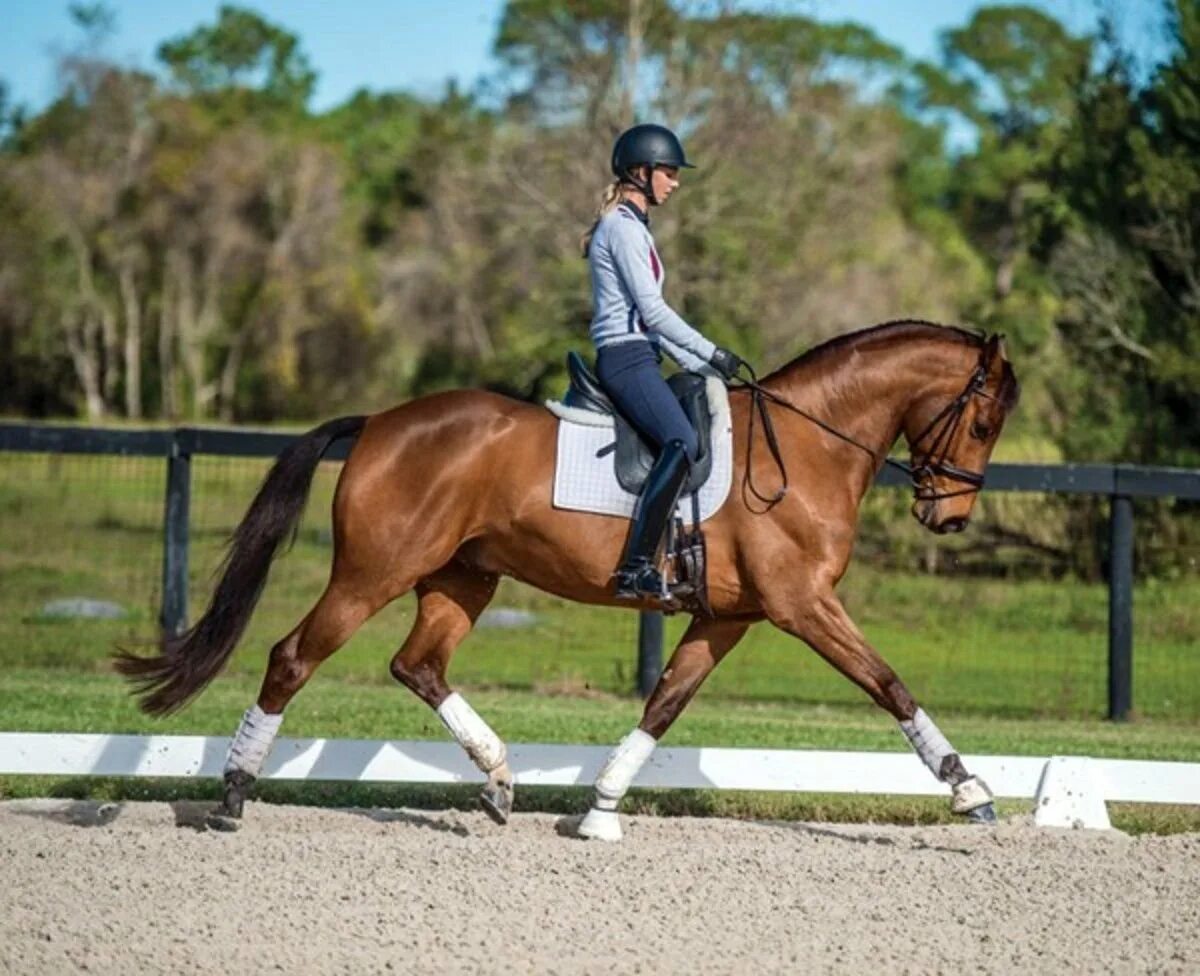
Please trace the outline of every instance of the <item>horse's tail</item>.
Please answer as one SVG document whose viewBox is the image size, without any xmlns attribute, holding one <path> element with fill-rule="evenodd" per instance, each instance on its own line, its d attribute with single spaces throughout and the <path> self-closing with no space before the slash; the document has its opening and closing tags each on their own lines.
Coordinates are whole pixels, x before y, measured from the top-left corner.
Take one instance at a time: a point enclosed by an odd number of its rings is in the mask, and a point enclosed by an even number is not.
<svg viewBox="0 0 1200 976">
<path fill-rule="evenodd" d="M 330 420 L 301 437 L 282 452 L 271 469 L 229 543 L 220 580 L 205 614 L 181 636 L 163 636 L 157 656 L 141 657 L 123 649 L 116 655 L 115 668 L 134 682 L 143 712 L 160 716 L 176 711 L 206 687 L 227 662 L 241 637 L 265 585 L 271 563 L 282 541 L 294 532 L 305 506 L 314 474 L 324 452 L 336 440 L 359 433 L 367 421 L 363 415 Z"/>
</svg>

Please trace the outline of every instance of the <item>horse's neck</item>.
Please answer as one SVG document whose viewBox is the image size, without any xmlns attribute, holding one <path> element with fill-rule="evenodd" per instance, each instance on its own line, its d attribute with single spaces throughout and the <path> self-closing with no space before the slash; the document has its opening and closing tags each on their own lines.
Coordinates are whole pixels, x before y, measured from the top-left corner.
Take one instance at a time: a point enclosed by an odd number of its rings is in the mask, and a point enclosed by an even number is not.
<svg viewBox="0 0 1200 976">
<path fill-rule="evenodd" d="M 916 402 L 944 388 L 960 372 L 967 376 L 963 347 L 934 339 L 888 343 L 880 342 L 849 346 L 808 361 L 800 360 L 771 377 L 767 384 L 773 391 L 875 453 L 875 462 L 863 451 L 860 462 L 876 470 L 904 428 L 905 418 Z"/>
</svg>

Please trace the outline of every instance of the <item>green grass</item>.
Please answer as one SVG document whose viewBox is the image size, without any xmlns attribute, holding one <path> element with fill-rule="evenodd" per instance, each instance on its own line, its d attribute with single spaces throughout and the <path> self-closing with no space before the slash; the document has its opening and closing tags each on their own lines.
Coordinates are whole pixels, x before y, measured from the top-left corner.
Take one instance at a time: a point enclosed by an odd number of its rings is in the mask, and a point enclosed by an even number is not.
<svg viewBox="0 0 1200 976">
<path fill-rule="evenodd" d="M 72 675 L 47 670 L 11 671 L 0 677 L 0 698 L 5 704 L 0 730 L 201 734 L 229 735 L 257 689 L 249 675 L 222 677 L 184 713 L 159 721 L 140 714 L 117 677 L 100 673 Z M 908 747 L 889 717 L 873 707 L 740 702 L 700 697 L 662 740 L 666 746 L 745 746 L 906 752 Z M 1117 725 L 1103 721 L 990 717 L 951 712 L 937 717 L 945 732 L 963 753 L 1035 755 L 1058 753 L 1165 760 L 1195 760 L 1200 754 L 1200 729 L 1159 720 Z M 661 814 L 917 824 L 952 822 L 945 801 L 932 798 L 643 790 L 632 793 L 627 811 Z M 317 677 L 288 709 L 284 736 L 445 740 L 445 733 L 435 715 L 407 691 Z M 507 741 L 612 745 L 639 720 L 641 704 L 633 698 L 468 688 L 471 702 Z M 258 796 L 270 802 L 344 806 L 475 807 L 477 787 L 263 783 Z M 146 780 L 78 777 L 0 777 L 0 795 L 122 799 L 216 799 L 220 785 L 212 781 Z M 1113 806 L 1114 824 L 1131 832 L 1200 830 L 1200 808 L 1121 804 Z M 586 790 L 571 788 L 521 788 L 518 809 L 574 814 L 586 806 Z M 1002 801 L 1002 815 L 1028 812 L 1027 801 Z"/>
<path fill-rule="evenodd" d="M 160 596 L 163 463 L 149 459 L 0 454 L 0 644 L 9 667 L 98 670 L 114 641 L 152 634 Z M 890 573 L 855 564 L 840 589 L 852 615 L 925 706 L 1021 716 L 1095 717 L 1103 714 L 1106 700 L 1107 591 L 1103 585 L 1069 580 L 1011 580 Z M 478 630 L 455 660 L 454 678 L 467 684 L 624 692 L 631 686 L 636 619 L 630 612 L 573 606 L 506 582 L 493 605 L 525 607 L 538 615 L 537 625 L 525 630 Z M 1140 716 L 1200 721 L 1200 612 L 1195 599 L 1200 580 L 1185 578 L 1140 584 L 1135 597 L 1135 706 Z M 862 694 L 799 643 L 765 625 L 758 625 L 712 677 L 704 695 L 759 701 L 855 703 Z M 265 651 L 307 611 L 324 584 L 330 559 L 328 509 L 338 465 L 322 466 L 297 544 L 279 563 L 232 668 L 236 672 L 260 675 Z M 194 461 L 191 596 L 192 618 L 205 606 L 225 540 L 243 513 L 267 462 L 200 457 Z M 382 684 L 389 680 L 385 665 L 413 621 L 411 597 L 378 614 L 324 669 L 338 680 Z M 119 622 L 45 621 L 37 611 L 49 599 L 76 595 L 115 599 L 130 612 Z M 668 627 L 668 640 L 677 636 L 685 622 L 676 619 Z"/>
<path fill-rule="evenodd" d="M 153 635 L 160 593 L 163 463 L 145 459 L 0 454 L 0 730 L 229 734 L 258 689 L 268 648 L 307 610 L 325 582 L 330 554 L 327 513 L 338 466 L 322 466 L 296 546 L 278 562 L 255 618 L 225 674 L 183 714 L 161 722 L 141 715 L 108 665 L 113 645 Z M 1068 580 L 1004 580 L 891 573 L 856 564 L 840 589 L 850 613 L 962 752 L 1044 755 L 1054 753 L 1183 760 L 1200 759 L 1200 588 L 1195 578 L 1140 584 L 1135 597 L 1135 721 L 1116 725 L 1103 721 L 1106 693 L 1107 592 L 1104 587 Z M 627 611 L 573 606 L 505 581 L 493 605 L 525 608 L 536 616 L 531 628 L 476 630 L 455 658 L 450 677 L 508 741 L 612 744 L 636 722 L 641 706 L 631 698 L 637 618 Z M 666 739 L 666 744 L 900 750 L 907 748 L 893 722 L 807 648 L 766 625 L 758 625 L 715 673 Z M 378 615 L 327 663 L 288 711 L 285 735 L 381 738 L 442 738 L 437 718 L 391 680 L 386 665 L 412 623 L 415 603 L 407 597 Z M 242 459 L 201 458 L 194 461 L 191 595 L 192 619 L 205 605 L 225 539 L 241 516 L 267 465 Z M 907 822 L 944 816 L 942 802 L 687 793 L 643 796 L 647 809 L 840 817 L 856 815 Z M 473 802 L 473 793 L 438 790 L 363 793 L 364 787 L 269 784 L 267 797 L 304 796 L 337 803 L 381 795 Z M 128 616 L 116 621 L 47 620 L 38 611 L 49 600 L 74 595 L 120 602 Z M 89 780 L 40 784 L 69 796 L 75 791 L 211 790 L 211 784 L 113 786 Z M 574 792 L 532 792 L 547 810 L 578 803 Z M 1173 813 L 1134 813 L 1132 822 L 1169 830 Z M 40 781 L 8 781 L 0 789 L 25 793 Z M 668 620 L 668 643 L 680 634 L 684 620 Z"/>
</svg>

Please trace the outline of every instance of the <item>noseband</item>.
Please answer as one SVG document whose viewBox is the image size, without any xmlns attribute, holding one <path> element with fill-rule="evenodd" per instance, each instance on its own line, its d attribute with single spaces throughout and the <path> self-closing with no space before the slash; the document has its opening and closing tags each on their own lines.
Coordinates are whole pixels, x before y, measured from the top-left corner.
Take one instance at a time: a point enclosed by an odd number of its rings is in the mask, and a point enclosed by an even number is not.
<svg viewBox="0 0 1200 976">
<path fill-rule="evenodd" d="M 782 500 L 788 489 L 788 477 L 766 401 L 775 403 L 803 417 L 830 434 L 868 454 L 878 467 L 881 462 L 904 472 L 912 484 L 917 501 L 935 501 L 979 492 L 984 484 L 984 473 L 962 469 L 948 462 L 946 457 L 972 396 L 997 399 L 984 390 L 991 362 L 985 348 L 963 390 L 942 408 L 910 443 L 915 463 L 911 464 L 886 456 L 881 459 L 877 452 L 759 384 L 753 370 L 746 364 L 752 378 L 739 383 L 751 391 L 752 400 L 747 447 L 746 484 L 755 497 L 770 507 Z M 782 485 L 771 497 L 761 493 L 754 487 L 750 454 L 754 440 L 755 412 L 760 416 L 771 455 L 781 475 Z M 938 493 L 931 482 L 936 475 L 968 486 L 958 490 Z M 918 461 L 916 451 L 921 442 L 932 435 L 933 441 Z"/>
</svg>

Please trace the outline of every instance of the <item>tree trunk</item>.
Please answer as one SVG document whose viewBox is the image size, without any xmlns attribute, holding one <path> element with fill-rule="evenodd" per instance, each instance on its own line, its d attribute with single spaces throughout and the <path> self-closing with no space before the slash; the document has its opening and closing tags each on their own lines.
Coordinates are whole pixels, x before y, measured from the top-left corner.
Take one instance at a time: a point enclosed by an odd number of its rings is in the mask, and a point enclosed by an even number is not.
<svg viewBox="0 0 1200 976">
<path fill-rule="evenodd" d="M 178 334 L 179 298 L 180 289 L 178 283 L 181 263 L 185 259 L 179 250 L 173 248 L 168 252 L 164 264 L 163 285 L 158 337 L 158 356 L 161 391 L 161 414 L 164 419 L 177 420 L 179 416 L 179 382 L 176 339 Z"/>
<path fill-rule="evenodd" d="M 231 423 L 235 420 L 234 411 L 237 387 L 237 381 L 246 348 L 249 344 L 250 328 L 248 324 L 242 327 L 233 338 L 221 375 L 218 407 L 219 417 L 222 421 Z"/>
<path fill-rule="evenodd" d="M 1024 188 L 1019 184 L 1010 188 L 1007 201 L 1008 222 L 1001 230 L 1001 237 L 998 249 L 998 262 L 994 284 L 995 297 L 1002 302 L 1011 292 L 1014 284 L 1015 266 L 1020 255 L 1021 222 L 1024 210 Z"/>
<path fill-rule="evenodd" d="M 85 311 L 82 323 L 77 325 L 70 313 L 64 313 L 61 323 L 72 364 L 84 395 L 88 420 L 100 420 L 107 414 L 101 383 L 99 352 L 96 341 L 97 327 Z"/>
<path fill-rule="evenodd" d="M 80 325 L 76 325 L 70 312 L 64 317 L 63 324 L 70 356 L 84 393 L 88 419 L 95 420 L 104 417 L 107 412 L 103 376 L 102 352 L 99 340 L 100 326 L 97 320 L 101 310 L 92 275 L 92 258 L 90 249 L 79 232 L 75 231 L 69 236 L 76 254 Z"/>
<path fill-rule="evenodd" d="M 109 303 L 101 301 L 96 294 L 100 327 L 103 343 L 103 387 L 106 404 L 111 408 L 115 408 L 121 375 L 121 345 L 118 318 Z"/>
<path fill-rule="evenodd" d="M 141 350 L 142 320 L 141 309 L 132 267 L 126 262 L 120 270 L 119 278 L 125 316 L 124 359 L 126 416 L 132 419 L 140 419 L 142 415 L 141 370 L 140 358 Z"/>
<path fill-rule="evenodd" d="M 640 65 L 644 28 L 641 0 L 629 0 L 629 5 L 626 29 L 626 39 L 625 76 L 622 88 L 621 113 L 621 125 L 626 126 L 632 125 L 635 117 L 637 93 L 637 78 Z"/>
<path fill-rule="evenodd" d="M 191 255 L 184 251 L 178 264 L 179 269 L 176 324 L 180 347 L 180 355 L 188 386 L 187 394 L 190 402 L 189 415 L 195 418 L 204 416 L 206 401 L 204 391 L 206 386 L 205 363 L 205 339 L 197 311 L 195 273 Z"/>
</svg>

